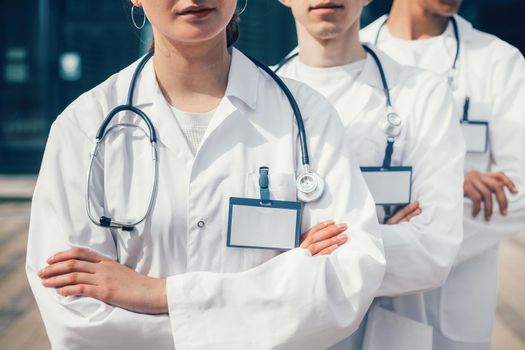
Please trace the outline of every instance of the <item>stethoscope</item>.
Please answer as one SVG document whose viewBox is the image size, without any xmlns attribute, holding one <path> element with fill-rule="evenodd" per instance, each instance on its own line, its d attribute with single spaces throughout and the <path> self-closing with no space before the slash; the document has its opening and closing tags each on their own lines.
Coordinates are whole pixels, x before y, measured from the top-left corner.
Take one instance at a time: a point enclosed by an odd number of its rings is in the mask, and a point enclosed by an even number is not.
<svg viewBox="0 0 525 350">
<path fill-rule="evenodd" d="M 382 168 L 386 169 L 390 168 L 394 147 L 395 140 L 400 135 L 402 126 L 402 118 L 394 111 L 389 87 L 384 69 L 378 56 L 372 49 L 365 45 L 362 45 L 364 49 L 373 59 L 379 72 L 385 97 L 387 113 L 386 114 L 386 118 L 380 122 L 380 127 L 385 133 L 387 137 L 387 144 L 383 161 Z M 277 65 L 274 70 L 276 73 L 291 60 L 299 55 L 299 52 L 293 52 L 288 55 L 280 62 Z"/>
<path fill-rule="evenodd" d="M 454 90 L 455 86 L 457 73 L 457 65 L 460 53 L 461 46 L 459 28 L 455 17 L 451 16 L 449 20 L 452 25 L 454 36 L 456 43 L 456 49 L 454 58 L 451 66 L 447 73 L 447 82 L 450 88 Z M 469 112 L 470 104 L 470 97 L 466 96 L 464 101 L 463 108 L 463 114 L 462 121 L 468 121 Z M 378 29 L 375 37 L 374 44 L 377 45 L 379 40 L 380 35 L 384 27 L 387 24 L 388 16 L 382 23 Z"/>
<path fill-rule="evenodd" d="M 157 136 L 153 124 L 147 115 L 141 110 L 133 105 L 133 98 L 139 76 L 145 65 L 153 57 L 153 52 L 149 52 L 139 63 L 134 72 L 130 84 L 126 104 L 115 107 L 105 118 L 98 130 L 95 139 L 94 145 L 91 152 L 87 175 L 86 206 L 87 215 L 94 224 L 101 227 L 120 229 L 124 231 L 132 231 L 135 226 L 143 222 L 152 210 L 158 177 Z M 129 123 L 118 123 L 108 128 L 109 124 L 116 115 L 124 111 L 133 113 L 145 122 L 149 132 L 149 141 L 151 145 L 153 174 L 148 205 L 143 214 L 138 219 L 126 221 L 117 220 L 106 216 L 96 217 L 91 210 L 90 190 L 93 164 L 97 156 L 100 146 L 107 135 L 118 127 L 134 127 L 144 131 L 137 125 Z M 303 202 L 310 202 L 319 199 L 324 191 L 324 180 L 316 173 L 311 171 L 306 133 L 302 116 L 297 102 L 284 82 L 270 69 L 262 63 L 248 56 L 251 61 L 270 76 L 282 90 L 288 99 L 294 114 L 298 127 L 302 158 L 302 172 L 296 177 L 297 198 Z"/>
<path fill-rule="evenodd" d="M 451 15 L 450 20 L 452 26 L 456 43 L 456 50 L 454 58 L 451 66 L 447 73 L 447 81 L 450 87 L 454 86 L 457 69 L 457 64 L 459 57 L 461 45 L 460 44 L 460 36 L 458 27 L 456 19 Z M 380 35 L 388 20 L 388 16 L 381 24 L 379 27 L 375 37 L 374 44 L 377 45 L 379 40 Z"/>
</svg>

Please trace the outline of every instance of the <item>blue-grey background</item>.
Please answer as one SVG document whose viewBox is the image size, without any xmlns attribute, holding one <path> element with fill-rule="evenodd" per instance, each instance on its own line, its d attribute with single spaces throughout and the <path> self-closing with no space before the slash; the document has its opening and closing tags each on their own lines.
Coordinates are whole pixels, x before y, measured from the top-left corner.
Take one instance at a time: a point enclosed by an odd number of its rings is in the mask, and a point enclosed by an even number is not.
<svg viewBox="0 0 525 350">
<path fill-rule="evenodd" d="M 52 122 L 65 107 L 80 94 L 96 85 L 140 56 L 148 45 L 150 39 L 149 30 L 138 31 L 131 25 L 129 0 L 7 0 L 2 2 L 0 13 L 0 174 L 32 174 L 38 171 L 49 128 Z M 276 0 L 249 0 L 248 7 L 241 19 L 241 36 L 237 47 L 269 64 L 275 63 L 296 45 L 294 24 L 290 12 Z M 521 19 L 525 13 L 525 0 L 465 0 L 460 13 L 473 22 L 476 27 L 495 34 L 525 51 L 525 22 Z M 365 9 L 362 20 L 364 26 L 388 10 L 391 4 L 391 0 L 376 0 Z"/>
</svg>

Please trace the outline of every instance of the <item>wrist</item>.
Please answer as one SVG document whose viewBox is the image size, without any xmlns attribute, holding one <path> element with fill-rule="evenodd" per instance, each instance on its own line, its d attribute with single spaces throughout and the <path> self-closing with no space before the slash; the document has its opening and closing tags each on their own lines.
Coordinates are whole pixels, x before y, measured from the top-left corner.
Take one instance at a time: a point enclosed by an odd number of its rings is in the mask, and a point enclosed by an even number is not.
<svg viewBox="0 0 525 350">
<path fill-rule="evenodd" d="M 150 306 L 152 307 L 150 312 L 153 314 L 168 314 L 169 312 L 167 299 L 166 284 L 166 278 L 151 278 L 152 285 L 151 296 L 152 298 Z"/>
</svg>

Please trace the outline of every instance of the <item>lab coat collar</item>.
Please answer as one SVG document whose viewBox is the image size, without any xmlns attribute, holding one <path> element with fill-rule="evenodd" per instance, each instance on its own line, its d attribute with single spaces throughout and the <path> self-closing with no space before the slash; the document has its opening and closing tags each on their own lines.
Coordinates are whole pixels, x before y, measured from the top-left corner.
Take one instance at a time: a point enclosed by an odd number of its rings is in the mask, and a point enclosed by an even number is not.
<svg viewBox="0 0 525 350">
<path fill-rule="evenodd" d="M 259 69 L 253 62 L 237 49 L 233 48 L 231 51 L 232 53 L 232 57 L 227 88 L 225 94 L 226 97 L 233 97 L 243 102 L 252 109 L 256 109 L 257 97 L 258 93 Z"/>
<path fill-rule="evenodd" d="M 454 17 L 458 25 L 459 33 L 461 41 L 468 41 L 472 38 L 474 31 L 472 24 L 461 16 L 456 14 Z M 383 15 L 369 25 L 372 33 L 374 33 L 373 38 L 376 38 L 377 32 L 381 29 L 382 25 L 387 18 L 387 15 Z M 450 22 L 445 30 L 445 35 L 448 37 L 455 38 L 453 28 Z M 367 28 L 364 30 L 368 30 L 368 26 Z M 383 30 L 387 30 L 384 28 L 383 26 Z"/>
<path fill-rule="evenodd" d="M 395 87 L 398 81 L 399 75 L 399 64 L 372 44 L 368 43 L 366 45 L 376 53 L 383 68 L 389 89 L 389 91 Z M 378 89 L 383 90 L 383 86 L 378 66 L 370 54 L 367 54 L 362 72 L 357 79 L 361 84 L 370 86 Z"/>
<path fill-rule="evenodd" d="M 375 52 L 379 59 L 385 73 L 388 85 L 390 90 L 397 84 L 399 68 L 396 68 L 400 65 L 397 63 L 387 55 L 378 49 L 377 47 L 370 43 L 366 43 L 366 45 Z M 374 60 L 371 55 L 367 54 L 363 70 L 358 79 L 363 85 L 368 85 L 383 90 L 383 86 L 378 68 Z M 299 53 L 299 47 L 295 47 L 286 57 Z M 293 58 L 298 60 L 298 57 Z"/>
<path fill-rule="evenodd" d="M 460 38 L 460 41 L 466 42 L 472 39 L 474 33 L 474 29 L 471 23 L 462 17 L 458 15 L 455 15 L 454 18 L 455 18 L 458 25 L 459 34 Z M 451 28 L 446 28 L 451 30 L 451 35 L 454 36 L 453 32 Z M 449 27 L 451 26 L 450 24 Z"/>
<path fill-rule="evenodd" d="M 243 54 L 238 50 L 233 48 L 230 53 L 232 55 L 227 87 L 225 93 L 225 98 L 234 98 L 244 103 L 252 109 L 256 108 L 259 73 L 258 68 Z M 145 66 L 138 79 L 133 104 L 138 107 L 153 103 L 160 90 L 156 77 L 152 58 Z M 127 97 L 127 93 L 132 75 L 140 59 L 122 72 L 119 82 L 121 84 L 119 100 L 125 103 Z"/>
<path fill-rule="evenodd" d="M 353 114 L 357 115 L 370 103 L 370 98 L 376 91 L 383 96 L 383 87 L 381 77 L 376 63 L 370 54 L 367 53 L 363 70 L 356 80 L 360 87 L 356 95 L 353 96 Z M 368 43 L 366 45 L 376 53 L 385 73 L 388 86 L 390 91 L 397 85 L 399 78 L 399 64 L 372 44 Z M 291 55 L 299 51 L 298 46 L 288 55 Z M 293 59 L 299 59 L 297 57 Z"/>
<path fill-rule="evenodd" d="M 464 42 L 468 41 L 472 38 L 473 28 L 472 24 L 459 15 L 454 15 L 454 17 L 458 26 L 458 29 L 460 41 Z M 453 23 L 449 22 L 445 30 L 444 35 L 446 38 L 450 38 L 455 40 L 455 36 L 452 24 Z"/>
<path fill-rule="evenodd" d="M 193 162 L 193 156 L 172 112 L 157 82 L 153 64 L 151 59 L 145 66 L 138 80 L 133 105 L 144 110 L 150 117 L 155 127 L 161 142 L 189 165 Z M 221 125 L 223 121 L 238 109 L 240 103 L 252 109 L 256 109 L 259 75 L 259 70 L 249 59 L 236 49 L 231 50 L 232 57 L 227 87 L 225 92 L 225 96 L 221 101 L 200 144 L 204 144 L 209 135 Z M 125 69 L 119 82 L 121 85 L 119 90 L 120 94 L 119 99 L 123 104 L 126 100 L 129 82 L 138 62 Z"/>
<path fill-rule="evenodd" d="M 370 54 L 367 53 L 363 70 L 356 80 L 356 84 L 360 86 L 353 98 L 353 110 L 352 115 L 360 115 L 361 113 L 366 107 L 371 108 L 371 104 L 375 103 L 376 99 L 372 96 L 378 96 L 386 102 L 386 96 L 384 96 L 384 91 L 381 78 L 377 64 Z M 374 51 L 378 57 L 384 70 L 389 90 L 391 92 L 393 88 L 397 85 L 399 76 L 399 65 L 388 56 L 371 44 L 365 44 Z"/>
</svg>

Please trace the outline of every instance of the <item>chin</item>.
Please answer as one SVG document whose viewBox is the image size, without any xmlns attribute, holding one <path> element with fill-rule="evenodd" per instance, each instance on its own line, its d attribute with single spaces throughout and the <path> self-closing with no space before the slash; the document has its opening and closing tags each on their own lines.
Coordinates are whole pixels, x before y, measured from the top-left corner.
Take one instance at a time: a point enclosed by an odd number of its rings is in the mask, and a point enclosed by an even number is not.
<svg viewBox="0 0 525 350">
<path fill-rule="evenodd" d="M 195 44 L 201 42 L 205 42 L 210 40 L 217 36 L 217 35 L 221 33 L 216 33 L 215 27 L 210 29 L 211 30 L 207 30 L 207 28 L 190 26 L 183 29 L 185 30 L 180 30 L 179 33 L 184 33 L 184 35 L 177 35 L 176 41 L 183 43 L 191 43 Z"/>
<path fill-rule="evenodd" d="M 333 39 L 337 37 L 343 33 L 344 31 L 341 27 L 336 24 L 332 23 L 318 23 L 320 24 L 316 25 L 310 33 L 316 38 L 318 39 L 325 40 Z"/>
<path fill-rule="evenodd" d="M 443 16 L 451 16 L 457 14 L 458 11 L 461 4 L 461 0 L 439 0 L 439 4 L 437 7 L 438 13 Z"/>
</svg>

